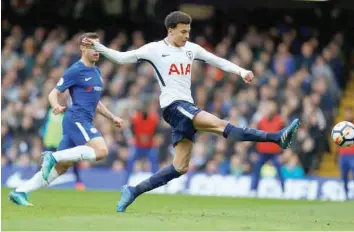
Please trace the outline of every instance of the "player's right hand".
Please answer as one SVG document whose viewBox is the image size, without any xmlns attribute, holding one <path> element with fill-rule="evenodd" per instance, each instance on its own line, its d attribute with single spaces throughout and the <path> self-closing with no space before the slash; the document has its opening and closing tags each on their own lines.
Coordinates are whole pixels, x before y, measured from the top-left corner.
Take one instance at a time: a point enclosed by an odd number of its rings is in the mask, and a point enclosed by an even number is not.
<svg viewBox="0 0 354 232">
<path fill-rule="evenodd" d="M 53 108 L 53 113 L 56 115 L 60 114 L 64 112 L 65 112 L 66 108 L 65 106 L 58 105 L 54 107 Z"/>
</svg>

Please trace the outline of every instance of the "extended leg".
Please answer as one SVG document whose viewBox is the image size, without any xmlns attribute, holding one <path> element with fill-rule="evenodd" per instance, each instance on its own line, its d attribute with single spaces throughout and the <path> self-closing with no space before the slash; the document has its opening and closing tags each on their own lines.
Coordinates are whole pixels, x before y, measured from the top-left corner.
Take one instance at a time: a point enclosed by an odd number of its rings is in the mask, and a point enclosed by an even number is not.
<svg viewBox="0 0 354 232">
<path fill-rule="evenodd" d="M 44 180 L 47 180 L 49 174 L 52 169 L 57 163 L 64 162 L 69 162 L 67 161 L 75 162 L 83 160 L 89 160 L 93 161 L 96 160 L 100 160 L 104 158 L 108 155 L 108 150 L 105 142 L 102 137 L 97 137 L 92 139 L 85 145 L 78 146 L 73 148 L 58 151 L 54 153 L 50 152 L 44 152 L 43 155 L 42 171 Z"/>
<path fill-rule="evenodd" d="M 129 205 L 141 194 L 157 188 L 168 183 L 171 180 L 177 178 L 182 175 L 188 171 L 189 163 L 191 157 L 191 153 L 193 145 L 192 140 L 184 139 L 179 141 L 175 148 L 176 152 L 174 159 L 172 164 L 161 169 L 156 173 L 149 178 L 145 180 L 140 183 L 135 187 L 125 186 L 122 191 L 122 195 L 117 207 L 117 212 L 124 212 Z"/>
<path fill-rule="evenodd" d="M 32 192 L 41 188 L 42 188 L 46 187 L 58 177 L 67 171 L 68 167 L 67 164 L 59 164 L 54 168 L 52 169 L 50 173 L 47 181 L 44 180 L 41 171 L 39 171 L 29 180 L 25 182 L 25 183 L 14 190 L 10 192 L 9 197 L 10 200 L 15 203 L 22 206 L 33 206 L 32 204 L 28 202 L 28 193 Z"/>
<path fill-rule="evenodd" d="M 299 124 L 299 120 L 297 119 L 292 122 L 289 126 L 278 132 L 274 133 L 268 133 L 264 131 L 259 130 L 250 128 L 240 128 L 233 125 L 205 111 L 202 111 L 195 116 L 193 120 L 194 126 L 198 131 L 203 131 L 215 133 L 222 135 L 226 138 L 229 138 L 238 141 L 246 141 L 269 142 L 273 142 L 279 144 L 282 148 L 286 148 L 290 147 L 292 138 L 298 128 Z"/>
<path fill-rule="evenodd" d="M 54 168 L 50 170 L 47 180 L 44 179 L 41 170 L 36 173 L 31 179 L 27 181 L 9 194 L 9 199 L 15 203 L 19 205 L 29 206 L 33 204 L 28 202 L 28 196 L 27 194 L 36 190 L 47 186 L 59 176 L 65 172 L 73 164 L 70 162 L 66 162 L 64 163 L 56 164 Z M 74 146 L 74 144 L 69 137 L 64 135 L 58 147 L 57 151 L 68 149 Z"/>
</svg>

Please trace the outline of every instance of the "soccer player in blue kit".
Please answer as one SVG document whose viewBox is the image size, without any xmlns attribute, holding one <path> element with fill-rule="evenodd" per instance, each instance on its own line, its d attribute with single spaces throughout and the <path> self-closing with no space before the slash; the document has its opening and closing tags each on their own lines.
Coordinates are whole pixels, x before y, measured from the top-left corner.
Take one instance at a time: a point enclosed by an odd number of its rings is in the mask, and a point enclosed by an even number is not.
<svg viewBox="0 0 354 232">
<path fill-rule="evenodd" d="M 95 64 L 99 58 L 99 53 L 89 46 L 82 43 L 83 38 L 89 38 L 95 41 L 99 42 L 99 36 L 95 33 L 85 33 L 79 37 L 79 44 L 82 54 L 81 59 L 72 65 L 64 74 L 57 84 L 56 88 L 52 90 L 48 97 L 53 110 L 54 114 L 59 114 L 65 112 L 62 124 L 63 128 L 63 137 L 56 152 L 47 151 L 42 154 L 43 158 L 42 169 L 38 172 L 28 181 L 14 190 L 9 195 L 9 199 L 18 205 L 31 206 L 32 204 L 28 202 L 28 193 L 43 187 L 47 186 L 59 176 L 66 172 L 69 167 L 75 162 L 83 160 L 88 160 L 92 161 L 104 159 L 108 153 L 107 146 L 101 134 L 93 124 L 93 118 L 97 112 L 113 122 L 116 127 L 120 128 L 123 122 L 122 119 L 116 116 L 107 109 L 100 101 L 101 94 L 103 89 L 103 83 L 99 69 Z M 60 105 L 58 99 L 59 95 L 67 90 L 69 89 L 73 104 L 66 112 L 66 107 Z"/>
</svg>

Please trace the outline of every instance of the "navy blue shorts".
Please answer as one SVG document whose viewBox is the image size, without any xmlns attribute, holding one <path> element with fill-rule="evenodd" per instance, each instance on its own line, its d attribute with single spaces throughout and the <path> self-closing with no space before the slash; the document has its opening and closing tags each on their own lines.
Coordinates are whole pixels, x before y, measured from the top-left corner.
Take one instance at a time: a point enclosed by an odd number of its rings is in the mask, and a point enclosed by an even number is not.
<svg viewBox="0 0 354 232">
<path fill-rule="evenodd" d="M 194 127 L 193 123 L 193 119 L 195 115 L 202 111 L 202 110 L 191 103 L 186 101 L 179 100 L 174 102 L 165 108 L 163 110 L 163 117 L 166 122 L 172 127 L 172 138 L 173 146 L 175 147 L 179 141 L 185 138 L 193 142 L 195 139 L 195 135 L 197 131 Z"/>
<path fill-rule="evenodd" d="M 83 145 L 84 145 L 92 139 L 98 137 L 102 137 L 101 133 L 96 129 L 92 122 L 85 120 L 73 120 L 73 119 L 70 112 L 66 112 L 64 117 L 63 120 L 62 124 L 63 130 L 63 136 L 61 141 L 58 147 L 58 150 L 62 150 L 71 148 L 76 146 Z"/>
</svg>

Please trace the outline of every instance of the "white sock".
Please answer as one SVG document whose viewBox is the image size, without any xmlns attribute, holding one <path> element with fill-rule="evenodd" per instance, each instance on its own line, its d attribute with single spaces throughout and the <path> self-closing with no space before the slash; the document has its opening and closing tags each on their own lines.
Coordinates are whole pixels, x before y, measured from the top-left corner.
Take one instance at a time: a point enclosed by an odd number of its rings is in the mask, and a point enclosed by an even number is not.
<svg viewBox="0 0 354 232">
<path fill-rule="evenodd" d="M 23 192 L 27 193 L 32 192 L 36 190 L 47 186 L 59 176 L 58 173 L 55 168 L 53 168 L 50 173 L 48 178 L 48 182 L 45 181 L 42 176 L 42 172 L 40 171 L 35 174 L 31 179 L 27 181 L 22 185 L 15 189 L 17 190 L 14 191 L 19 192 Z"/>
<path fill-rule="evenodd" d="M 53 153 L 53 155 L 57 162 L 72 161 L 76 162 L 77 161 L 86 160 L 95 161 L 96 159 L 96 155 L 94 149 L 88 146 L 81 145 L 83 146 L 79 146 L 72 148 L 63 150 Z"/>
</svg>

